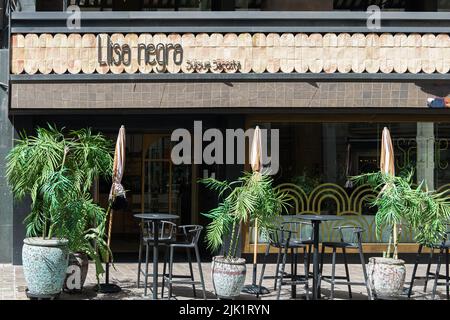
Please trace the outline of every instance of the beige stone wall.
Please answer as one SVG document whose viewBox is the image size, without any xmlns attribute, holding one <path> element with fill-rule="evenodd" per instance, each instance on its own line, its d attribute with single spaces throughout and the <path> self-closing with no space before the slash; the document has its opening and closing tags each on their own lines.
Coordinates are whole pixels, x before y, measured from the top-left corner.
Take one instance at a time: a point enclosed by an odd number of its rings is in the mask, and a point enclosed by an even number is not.
<svg viewBox="0 0 450 320">
<path fill-rule="evenodd" d="M 137 60 L 137 43 L 179 43 L 183 46 L 184 58 L 182 65 L 175 65 L 171 60 L 167 68 L 168 73 L 215 72 L 270 73 L 411 73 L 448 73 L 450 69 L 450 38 L 448 34 L 421 34 L 385 33 L 380 35 L 372 33 L 367 34 L 331 33 L 322 34 L 288 33 L 259 33 L 197 34 L 188 33 L 184 34 L 112 34 L 111 39 L 115 42 L 129 44 L 132 48 L 133 59 L 130 67 L 102 65 L 98 64 L 97 34 L 55 34 L 13 34 L 12 39 L 12 51 L 11 70 L 13 74 L 48 74 L 52 73 L 59 74 L 68 72 L 73 74 L 114 73 L 147 73 L 158 72 L 157 66 L 151 66 Z M 207 61 L 222 60 L 240 61 L 240 70 L 189 70 L 187 60 Z M 99 37 L 106 39 L 106 33 Z"/>
</svg>

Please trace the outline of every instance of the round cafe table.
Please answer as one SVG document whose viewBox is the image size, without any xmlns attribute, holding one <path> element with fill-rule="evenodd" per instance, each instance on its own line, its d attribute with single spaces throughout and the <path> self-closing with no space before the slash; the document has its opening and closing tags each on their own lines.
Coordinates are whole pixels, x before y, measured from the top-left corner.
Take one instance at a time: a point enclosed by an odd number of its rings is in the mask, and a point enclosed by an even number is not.
<svg viewBox="0 0 450 320">
<path fill-rule="evenodd" d="M 343 220 L 343 218 L 339 216 L 333 215 L 297 215 L 296 217 L 302 220 L 307 220 L 312 222 L 313 228 L 313 245 L 314 249 L 313 256 L 313 286 L 312 290 L 313 300 L 318 300 L 318 291 L 319 269 L 319 259 L 318 255 L 319 247 L 319 240 L 320 224 L 325 221 L 330 221 Z"/>
<path fill-rule="evenodd" d="M 155 226 L 153 244 L 153 290 L 152 294 L 153 300 L 157 300 L 158 273 L 158 254 L 159 238 L 158 240 L 160 229 L 159 231 L 160 221 L 165 220 L 174 220 L 179 218 L 179 216 L 171 214 L 163 213 L 142 213 L 140 214 L 134 214 L 134 217 L 140 219 L 147 221 L 152 221 Z"/>
</svg>

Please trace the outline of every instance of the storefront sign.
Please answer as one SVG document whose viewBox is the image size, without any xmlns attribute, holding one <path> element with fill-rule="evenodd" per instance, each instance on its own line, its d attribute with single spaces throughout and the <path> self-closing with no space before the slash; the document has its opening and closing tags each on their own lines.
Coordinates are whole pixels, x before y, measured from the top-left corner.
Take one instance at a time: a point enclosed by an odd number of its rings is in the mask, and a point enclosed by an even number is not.
<svg viewBox="0 0 450 320">
<path fill-rule="evenodd" d="M 241 65 L 239 61 L 231 60 L 233 61 L 219 60 L 208 61 L 194 60 L 187 60 L 187 70 L 189 71 L 193 70 L 198 72 L 207 71 L 217 72 L 228 71 L 232 70 L 236 71 L 241 69 Z"/>
<path fill-rule="evenodd" d="M 300 33 L 261 33 L 163 34 L 117 34 L 13 34 L 11 68 L 12 74 L 45 74 L 56 73 L 89 74 L 126 73 L 130 74 L 173 73 L 358 73 L 428 73 L 448 73 L 450 69 L 450 38 L 448 34 L 423 34 L 385 33 L 381 34 L 343 33 L 310 34 Z"/>
<path fill-rule="evenodd" d="M 137 56 L 133 56 L 134 50 L 131 49 L 130 45 L 126 43 L 122 44 L 112 42 L 110 36 L 106 36 L 106 61 L 103 58 L 105 54 L 103 51 L 105 46 L 102 42 L 102 37 L 98 37 L 98 63 L 103 66 L 105 65 L 110 66 L 113 64 L 118 67 L 122 64 L 125 66 L 130 66 L 133 59 L 137 59 L 138 64 L 144 63 L 147 65 L 153 66 L 158 65 L 158 71 L 161 72 L 165 71 L 169 63 L 169 59 L 176 65 L 181 65 L 183 61 L 183 48 L 179 43 L 175 44 L 171 43 L 166 44 L 162 43 L 152 44 L 138 43 L 137 48 Z"/>
</svg>

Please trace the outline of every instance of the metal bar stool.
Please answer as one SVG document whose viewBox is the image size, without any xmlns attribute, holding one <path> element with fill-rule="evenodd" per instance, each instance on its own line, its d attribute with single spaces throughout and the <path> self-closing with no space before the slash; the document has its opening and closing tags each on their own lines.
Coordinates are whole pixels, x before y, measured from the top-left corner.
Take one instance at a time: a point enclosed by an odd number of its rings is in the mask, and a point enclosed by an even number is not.
<svg viewBox="0 0 450 320">
<path fill-rule="evenodd" d="M 313 234 L 313 228 L 311 222 L 304 222 L 298 221 L 294 222 L 289 221 L 283 222 L 281 224 L 282 229 L 292 231 L 291 235 L 291 239 L 292 245 L 296 244 L 303 249 L 304 257 L 304 261 L 306 273 L 309 275 L 311 273 L 309 272 L 311 257 L 311 253 L 313 242 L 312 238 Z M 282 255 L 282 247 L 278 246 L 272 245 L 278 249 L 277 255 L 276 266 L 276 275 L 272 278 L 274 278 L 274 290 L 277 290 L 277 282 L 279 278 L 279 273 L 280 259 Z M 297 256 L 293 255 L 291 266 L 296 263 Z M 294 285 L 293 288 L 293 296 L 295 299 L 296 290 Z M 306 253 L 306 248 L 308 250 Z"/>
<path fill-rule="evenodd" d="M 309 290 L 308 267 L 309 260 L 307 256 L 307 247 L 311 248 L 311 244 L 301 242 L 308 240 L 304 239 L 302 240 L 300 236 L 296 237 L 291 236 L 298 232 L 293 230 L 301 230 L 304 225 L 309 224 L 302 222 L 283 222 L 280 228 L 268 229 L 266 231 L 268 242 L 264 256 L 262 269 L 259 284 L 261 288 L 263 279 L 269 278 L 264 275 L 268 257 L 271 247 L 274 247 L 278 249 L 277 263 L 275 277 L 275 286 L 274 290 L 278 290 L 277 295 L 277 301 L 280 297 L 282 285 L 292 285 L 292 295 L 295 299 L 297 285 L 305 285 L 306 299 L 309 300 Z M 303 247 L 304 259 L 304 263 L 305 275 L 302 276 L 298 275 L 297 264 L 298 249 Z M 287 274 L 285 271 L 286 261 L 290 250 L 291 252 L 291 274 Z M 279 270 L 279 263 L 280 255 L 282 259 L 281 266 L 281 270 Z M 259 291 L 257 294 L 257 298 L 259 298 Z M 286 280 L 286 278 L 290 278 L 290 280 Z"/>
<path fill-rule="evenodd" d="M 410 285 L 408 292 L 408 298 L 412 297 L 411 296 L 415 280 L 420 279 L 425 279 L 425 282 L 423 290 L 424 294 L 426 292 L 430 276 L 434 277 L 434 283 L 432 291 L 432 299 L 434 299 L 438 285 L 446 285 L 446 297 L 448 301 L 450 298 L 450 285 L 449 262 L 449 256 L 450 242 L 448 238 L 450 231 L 447 231 L 443 240 L 441 244 L 437 244 L 427 247 L 431 250 L 428 256 L 426 273 L 424 277 L 416 277 L 418 265 L 420 262 L 424 245 L 419 245 L 418 251 L 416 257 L 415 263 L 413 269 Z M 430 271 L 434 255 L 434 250 L 439 250 L 436 268 L 436 270 L 434 273 Z M 442 262 L 443 255 L 445 250 L 445 257 L 446 275 L 441 277 L 440 270 Z M 438 280 L 441 279 L 445 279 L 445 283 L 439 283 Z"/>
<path fill-rule="evenodd" d="M 291 236 L 291 247 L 297 244 L 298 248 L 291 248 L 291 271 L 293 267 L 297 268 L 297 260 L 298 249 L 301 248 L 303 249 L 303 260 L 305 271 L 306 276 L 309 277 L 310 273 L 309 271 L 311 258 L 311 254 L 313 243 L 313 227 L 311 222 L 299 221 L 288 221 L 282 223 L 283 229 L 292 231 Z M 296 296 L 296 286 L 292 285 L 292 297 L 295 298 Z M 280 250 L 277 256 L 277 265 L 276 270 L 279 270 L 279 258 Z M 278 277 L 275 277 L 275 281 L 274 288 L 276 288 Z M 295 269 L 295 274 L 297 274 L 297 270 Z"/>
<path fill-rule="evenodd" d="M 319 293 L 320 291 L 320 285 L 322 280 L 331 284 L 330 299 L 334 299 L 334 288 L 336 284 L 346 284 L 348 287 L 349 298 L 352 298 L 351 285 L 365 285 L 367 290 L 369 300 L 372 299 L 371 289 L 369 285 L 362 245 L 362 232 L 364 231 L 361 227 L 349 226 L 340 226 L 332 229 L 338 230 L 340 237 L 340 241 L 334 242 L 323 242 L 322 247 L 319 282 Z M 357 249 L 359 254 L 362 267 L 363 270 L 364 282 L 352 282 L 350 279 L 346 253 L 347 248 Z M 323 259 L 326 247 L 332 248 L 332 272 L 331 276 L 323 276 Z M 343 255 L 346 276 L 336 276 L 336 258 L 337 248 L 341 249 Z M 344 279 L 344 281 L 336 281 L 336 279 Z"/>
<path fill-rule="evenodd" d="M 205 284 L 202 269 L 198 245 L 199 238 L 203 227 L 199 225 L 185 225 L 177 227 L 182 230 L 183 241 L 167 242 L 168 251 L 166 251 L 166 255 L 164 260 L 163 279 L 161 297 L 163 298 L 166 282 L 168 287 L 168 299 L 172 298 L 172 287 L 173 283 L 186 284 L 192 284 L 195 298 L 196 296 L 195 284 L 201 284 L 203 293 L 203 297 L 206 301 L 206 295 Z M 187 251 L 190 271 L 190 275 L 173 275 L 173 267 L 174 249 L 184 248 Z M 190 255 L 190 250 L 194 250 L 198 266 L 200 278 L 200 282 L 194 280 L 193 272 Z M 169 264 L 169 273 L 166 275 L 166 269 L 167 261 Z M 189 280 L 174 280 L 174 278 L 189 278 Z"/>
<path fill-rule="evenodd" d="M 147 295 L 148 271 L 149 253 L 150 249 L 153 245 L 154 233 L 155 227 L 154 222 L 142 220 L 141 225 L 141 229 L 139 250 L 138 267 L 137 283 L 137 287 L 140 288 L 140 279 L 141 273 L 144 277 L 144 295 Z M 159 245 L 166 246 L 168 242 L 172 241 L 174 236 L 174 232 L 176 228 L 176 224 L 169 221 L 161 221 L 160 224 L 159 234 L 158 237 Z M 145 246 L 145 271 L 142 271 L 142 251 Z"/>
</svg>

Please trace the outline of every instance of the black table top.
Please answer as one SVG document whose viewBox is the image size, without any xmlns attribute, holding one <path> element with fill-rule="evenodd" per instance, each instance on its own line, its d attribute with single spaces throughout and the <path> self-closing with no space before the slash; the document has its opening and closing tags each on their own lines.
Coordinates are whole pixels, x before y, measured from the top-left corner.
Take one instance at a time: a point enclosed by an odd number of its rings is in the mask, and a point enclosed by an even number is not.
<svg viewBox="0 0 450 320">
<path fill-rule="evenodd" d="M 141 214 L 134 214 L 134 217 L 141 219 L 148 220 L 172 220 L 180 218 L 178 217 L 180 216 L 171 214 L 163 213 L 143 213 Z"/>
<path fill-rule="evenodd" d="M 296 218 L 304 220 L 315 221 L 320 221 L 318 222 L 325 221 L 330 221 L 343 220 L 344 218 L 340 216 L 332 215 L 310 215 L 307 214 L 303 215 L 296 215 Z"/>
</svg>

